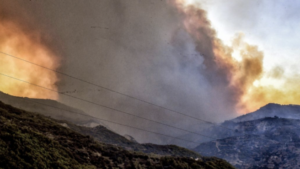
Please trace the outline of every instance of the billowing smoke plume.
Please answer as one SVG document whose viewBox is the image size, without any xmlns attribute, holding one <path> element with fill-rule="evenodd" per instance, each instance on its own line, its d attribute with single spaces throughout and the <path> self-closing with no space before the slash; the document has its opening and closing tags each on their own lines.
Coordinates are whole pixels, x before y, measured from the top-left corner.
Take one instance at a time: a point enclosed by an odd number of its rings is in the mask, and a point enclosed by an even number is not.
<svg viewBox="0 0 300 169">
<path fill-rule="evenodd" d="M 119 0 L 91 0 L 87 1 L 77 0 L 71 0 L 57 1 L 46 0 L 42 1 L 17 1 L 39 24 L 55 41 L 60 47 L 59 51 L 63 58 L 61 71 L 79 78 L 147 101 L 195 117 L 214 122 L 218 122 L 235 117 L 237 111 L 242 113 L 257 109 L 268 102 L 281 102 L 280 97 L 293 92 L 296 86 L 289 88 L 290 90 L 281 90 L 260 85 L 263 78 L 280 78 L 285 76 L 284 70 L 279 67 L 270 72 L 265 72 L 263 68 L 263 53 L 258 47 L 246 43 L 243 39 L 243 34 L 237 34 L 231 46 L 224 45 L 215 32 L 206 16 L 206 12 L 193 3 L 193 0 L 186 1 L 180 0 L 161 1 Z M 192 131 L 196 131 L 207 126 L 201 121 L 171 112 L 103 89 L 63 76 L 58 84 L 58 90 L 80 98 L 104 105 L 133 114 Z M 81 109 L 96 117 L 153 131 L 175 136 L 183 136 L 185 132 L 97 106 L 60 95 L 59 100 L 74 107 Z M 172 139 L 165 137 L 107 123 L 112 129 L 122 134 L 130 134 L 141 142 L 165 143 Z M 285 102 L 289 102 L 300 95 L 292 95 L 289 99 L 285 97 Z M 39 36 L 30 36 L 30 42 L 36 42 Z M 34 32 L 21 30 L 27 34 Z M 183 144 L 179 140 L 177 144 Z"/>
<path fill-rule="evenodd" d="M 236 109 L 239 113 L 247 113 L 255 110 L 268 103 L 273 102 L 283 104 L 299 104 L 299 93 L 297 89 L 299 78 L 296 74 L 292 77 L 283 76 L 284 70 L 279 67 L 267 72 L 263 68 L 263 60 L 264 56 L 263 52 L 259 50 L 257 46 L 247 44 L 243 39 L 243 34 L 239 34 L 235 37 L 231 46 L 224 45 L 220 39 L 218 39 L 215 31 L 211 26 L 210 21 L 207 19 L 206 12 L 200 8 L 200 4 L 192 0 L 176 0 L 174 4 L 181 13 L 182 13 L 185 27 L 187 31 L 193 37 L 194 41 L 197 46 L 197 50 L 204 59 L 205 68 L 203 71 L 206 77 L 216 89 L 220 89 L 220 91 L 228 100 L 230 106 L 234 105 Z M 268 77 L 270 79 L 279 79 L 285 82 L 282 88 L 275 88 L 276 84 L 262 85 L 255 85 L 264 80 Z M 237 58 L 233 56 L 237 54 Z"/>
<path fill-rule="evenodd" d="M 32 83 L 38 85 L 54 90 L 56 90 L 57 77 L 55 73 L 33 65 L 12 57 L 8 55 L 15 56 L 28 61 L 54 70 L 58 68 L 58 58 L 46 42 L 42 34 L 31 25 L 25 13 L 18 11 L 19 16 L 6 10 L 10 9 L 17 11 L 18 9 L 10 2 L 1 2 L 0 13 L 0 72 L 5 75 L 19 79 L 28 82 L 26 83 L 4 76 L 0 75 L 0 90 L 9 94 L 17 96 L 37 98 L 42 98 L 57 99 L 58 97 L 57 93 L 51 92 L 29 84 L 28 83 Z M 8 8 L 13 7 L 15 8 Z"/>
<path fill-rule="evenodd" d="M 220 122 L 235 116 L 234 101 L 227 98 L 232 93 L 224 83 L 227 77 L 222 76 L 216 77 L 208 76 L 208 71 L 203 70 L 216 68 L 208 68 L 203 54 L 199 53 L 192 37 L 185 30 L 181 17 L 176 8 L 163 1 L 144 1 L 130 0 L 126 1 L 116 0 L 93 0 L 87 1 L 75 0 L 55 1 L 47 0 L 43 1 L 15 1 L 36 21 L 43 32 L 47 32 L 60 47 L 59 51 L 63 59 L 60 71 L 90 82 L 109 88 L 194 117 L 214 122 Z M 86 84 L 62 75 L 58 86 L 58 90 L 77 97 L 150 119 L 189 130 L 196 131 L 208 125 L 204 122 L 178 114 L 90 85 Z M 124 114 L 64 96 L 60 95 L 59 100 L 69 105 L 80 109 L 96 117 L 104 119 L 177 137 L 185 134 L 185 132 L 152 122 Z M 166 143 L 173 139 L 121 126 L 107 123 L 110 128 L 122 134 L 128 134 L 133 136 L 140 142 Z M 177 141 L 181 144 L 187 142 Z"/>
<path fill-rule="evenodd" d="M 189 4 L 188 1 L 177 0 L 175 4 L 180 12 L 183 14 L 185 27 L 187 31 L 192 36 L 197 47 L 197 51 L 204 57 L 204 61 L 205 69 L 200 72 L 204 72 L 205 76 L 213 86 L 223 94 L 223 97 L 227 98 L 228 102 L 228 106 L 237 106 L 237 109 L 245 109 L 245 104 L 242 100 L 244 95 L 255 80 L 259 78 L 263 71 L 262 65 L 263 53 L 259 51 L 256 46 L 253 46 L 243 42 L 242 35 L 237 36 L 231 47 L 224 45 L 220 39 L 218 39 L 215 31 L 211 26 L 209 21 L 206 16 L 206 12 L 200 8 L 198 8 L 193 4 Z M 232 57 L 233 51 L 238 51 L 241 57 L 239 61 Z"/>
</svg>

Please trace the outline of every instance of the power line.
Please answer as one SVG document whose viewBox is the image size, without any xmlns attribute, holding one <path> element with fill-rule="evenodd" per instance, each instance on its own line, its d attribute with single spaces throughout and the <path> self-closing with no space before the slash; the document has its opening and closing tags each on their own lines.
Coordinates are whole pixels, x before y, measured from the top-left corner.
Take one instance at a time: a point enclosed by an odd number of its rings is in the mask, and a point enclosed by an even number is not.
<svg viewBox="0 0 300 169">
<path fill-rule="evenodd" d="M 215 123 L 192 116 L 167 108 L 150 102 L 142 99 L 136 98 L 138 97 L 131 96 L 127 94 L 122 93 L 117 91 L 103 86 L 90 82 L 76 77 L 72 75 L 67 74 L 63 72 L 57 71 L 53 69 L 37 64 L 21 58 L 5 53 L 0 51 L 0 53 L 22 61 L 25 62 L 29 63 L 36 66 L 46 69 L 50 71 L 52 71 L 59 74 L 72 78 L 85 83 L 91 85 L 104 89 L 111 92 L 119 94 L 132 99 L 137 100 L 144 103 L 157 107 L 161 109 L 164 109 L 170 112 L 176 113 L 190 118 L 194 119 L 210 124 L 215 124 Z"/>
<path fill-rule="evenodd" d="M 106 122 L 123 126 L 130 128 L 136 129 L 142 131 L 151 133 L 164 136 L 167 137 L 179 140 L 186 142 L 190 142 L 192 143 L 199 144 L 198 142 L 187 140 L 176 137 L 175 137 L 168 135 L 151 131 L 135 127 L 128 125 L 115 122 L 104 119 L 103 119 L 86 114 L 80 113 L 81 112 L 76 112 L 60 108 L 46 104 L 30 100 L 26 100 L 33 103 L 38 104 L 49 107 L 56 109 L 61 110 L 72 113 L 77 114 L 78 114 L 89 117 L 97 119 L 101 121 L 105 121 Z M 239 154 L 239 156 L 245 157 L 247 158 L 250 157 L 243 154 Z M 248 139 L 241 139 L 244 140 L 250 140 Z M 215 139 L 217 138 L 212 138 L 211 136 L 211 139 Z M 273 140 L 268 140 L 271 141 Z"/>
<path fill-rule="evenodd" d="M 72 78 L 85 83 L 91 85 L 104 89 L 108 91 L 122 95 L 132 99 L 137 100 L 162 109 L 168 110 L 168 111 L 183 115 L 184 116 L 197 120 L 216 126 L 217 124 L 206 120 L 188 115 L 171 109 L 161 106 L 158 105 L 132 96 L 116 91 L 112 89 L 107 88 L 102 86 L 76 77 L 65 73 L 64 72 L 60 72 L 44 66 L 37 64 L 21 58 L 5 53 L 0 51 L 0 53 L 5 54 L 3 55 L 9 56 L 16 59 L 26 62 L 39 67 L 49 70 L 62 75 Z M 229 130 L 233 131 L 235 130 L 225 127 L 223 127 Z M 61 92 L 60 94 L 62 94 Z"/>
<path fill-rule="evenodd" d="M 155 106 L 162 109 L 168 110 L 168 111 L 183 115 L 184 116 L 201 121 L 215 126 L 218 124 L 199 118 L 195 117 L 176 111 L 153 103 L 140 99 L 133 96 L 128 95 L 108 88 L 82 79 L 76 77 L 65 73 L 64 72 L 60 72 L 50 68 L 34 63 L 29 61 L 0 51 L 0 53 L 22 61 L 28 63 L 54 72 L 60 74 L 77 80 L 85 83 L 91 85 L 104 89 L 108 91 L 122 95 L 132 99 L 140 101 L 150 105 Z M 133 114 L 121 111 L 114 108 L 111 108 L 107 106 L 101 105 L 97 105 L 100 106 L 105 107 L 105 108 L 120 112 L 146 120 L 147 120 L 163 125 L 174 128 L 194 134 L 206 137 L 205 135 L 197 133 L 198 132 L 193 132 L 183 129 L 177 127 L 162 123 L 149 119 L 142 117 L 134 115 Z M 56 91 L 52 91 L 54 92 L 78 99 L 82 100 L 82 99 Z M 224 128 L 229 130 L 233 131 L 235 130 L 224 126 Z M 85 100 L 88 102 L 93 104 L 97 104 L 92 102 Z M 37 86 L 42 88 L 45 88 L 41 86 Z M 36 86 L 38 85 L 33 84 L 31 84 Z M 15 80 L 19 80 L 21 79 L 17 79 Z"/>
<path fill-rule="evenodd" d="M 131 128 L 143 131 L 148 132 L 155 134 L 164 136 L 175 139 L 180 140 L 185 142 L 189 142 L 197 144 L 199 144 L 198 142 L 187 140 L 176 137 L 170 136 L 171 135 L 166 135 L 164 134 L 151 131 L 139 128 L 128 125 L 123 124 L 111 121 L 104 119 L 103 119 L 86 114 L 80 113 L 81 112 L 76 112 L 60 108 L 46 104 L 38 102 L 37 102 L 30 100 L 26 100 L 37 104 L 38 104 L 50 107 L 56 109 L 61 110 L 72 113 L 77 114 L 78 114 L 89 117 L 97 119 L 101 121 L 105 121 L 106 122 L 115 124 Z M 255 140 L 247 139 L 242 139 L 240 140 L 247 141 L 253 141 Z M 240 156 L 248 158 L 249 156 L 247 156 L 243 154 L 239 154 Z M 212 139 L 218 140 L 217 139 L 217 138 L 209 137 Z M 265 139 L 264 140 L 272 141 L 274 140 Z M 264 139 L 259 137 L 258 137 L 258 139 Z M 238 137 L 237 140 L 239 140 Z M 229 138 L 224 138 L 227 139 Z M 259 136 L 258 134 L 257 136 Z M 250 155 L 250 153 L 248 154 Z"/>
<path fill-rule="evenodd" d="M 115 122 L 104 119 L 99 118 L 92 116 L 91 116 L 76 112 L 73 113 L 75 113 L 87 116 L 94 118 L 111 123 L 120 125 L 131 128 L 147 132 L 151 133 L 168 137 L 175 139 L 180 140 L 187 142 L 195 143 L 196 144 L 200 144 L 197 142 L 176 137 L 161 133 L 155 132 L 148 130 L 132 126 Z M 117 111 L 122 113 L 124 111 L 122 111 L 112 108 L 105 106 L 79 98 L 70 95 L 59 93 L 58 91 L 51 89 L 35 84 L 7 75 L 0 72 L 0 75 L 13 79 L 29 84 L 35 86 L 54 92 L 74 98 L 79 100 L 87 102 L 93 104 L 110 109 Z M 148 119 L 144 118 L 144 119 L 158 123 L 164 125 L 174 128 L 176 128 L 178 127 L 173 127 L 169 125 L 163 123 Z M 220 139 L 207 136 L 200 134 L 199 135 L 215 140 L 220 140 Z M 68 110 L 66 110 L 52 106 L 48 105 L 47 106 L 66 111 Z M 260 137 L 258 137 L 258 139 L 271 141 L 269 139 L 265 139 Z M 251 139 L 241 139 L 245 141 L 249 140 Z M 247 157 L 249 156 L 247 156 L 240 154 L 242 156 Z M 125 112 L 124 113 L 131 115 L 133 115 Z M 143 117 L 136 116 L 136 117 L 143 118 Z M 186 129 L 182 129 L 178 128 L 179 129 L 181 130 L 185 130 Z M 187 130 L 186 130 L 187 132 L 191 132 Z M 37 104 L 41 104 L 43 103 L 39 103 Z M 228 138 L 224 138 L 222 139 L 226 139 Z M 68 112 L 72 112 L 70 111 L 68 111 Z M 233 130 L 232 128 L 231 130 Z"/>
<path fill-rule="evenodd" d="M 140 128 L 124 124 L 123 124 L 116 122 L 104 119 L 103 119 L 93 116 L 87 114 L 79 113 L 81 112 L 76 112 L 64 109 L 49 105 L 42 103 L 29 100 L 26 100 L 31 102 L 33 103 L 40 104 L 44 106 L 47 106 L 52 108 L 61 110 L 72 113 L 77 114 L 79 114 L 85 116 L 90 117 L 94 119 L 97 119 L 101 121 L 105 121 L 106 122 L 115 124 L 131 128 L 147 132 L 155 134 L 164 136 L 179 140 L 187 142 L 197 143 L 198 145 L 198 142 L 191 141 L 189 140 L 183 139 L 176 137 L 168 135 L 161 133 L 155 132 L 148 130 L 147 130 Z"/>
<path fill-rule="evenodd" d="M 194 119 L 210 124 L 216 125 L 215 123 L 185 114 L 162 106 L 149 102 L 130 95 L 119 92 L 112 89 L 107 88 L 85 80 L 83 80 L 74 76 L 48 68 L 26 60 L 0 51 L 0 53 L 14 58 L 34 65 L 54 72 L 63 75 L 77 80 L 85 83 L 91 85 L 101 88 L 114 93 L 119 94 L 124 96 L 144 103 L 163 109 L 167 110 L 171 112 L 175 113 Z M 32 85 L 43 88 L 50 91 L 70 97 L 93 104 L 109 109 L 122 113 L 123 113 L 139 118 L 157 123 L 163 125 L 180 130 L 212 139 L 216 139 L 218 138 L 213 138 L 205 135 L 183 129 L 163 123 L 159 122 L 153 120 L 138 116 L 113 108 L 103 105 L 102 105 L 86 100 L 73 96 L 58 92 L 58 91 L 34 84 L 28 82 L 17 78 L 0 73 L 3 77 L 4 76 Z M 111 123 L 112 123 L 124 126 L 131 128 L 156 134 L 172 138 L 188 142 L 198 143 L 196 142 L 179 138 L 168 135 L 147 130 L 115 122 L 99 118 L 93 116 L 85 115 L 87 116 Z M 262 138 L 259 137 L 258 139 L 271 141 L 270 140 Z M 230 130 L 235 130 L 225 127 L 223 128 Z M 85 114 L 77 113 L 78 114 L 84 115 Z M 49 106 L 55 108 L 57 107 L 51 106 Z"/>
<path fill-rule="evenodd" d="M 40 85 L 34 84 L 24 80 L 16 78 L 17 77 L 10 76 L 6 74 L 0 72 L 0 75 L 13 79 L 18 81 L 32 85 L 38 87 L 42 88 L 49 91 L 53 92 L 70 97 L 74 99 L 76 99 L 85 102 L 102 107 L 106 108 L 107 109 L 113 110 L 113 111 L 125 114 L 138 118 L 153 122 L 157 123 L 158 124 L 162 125 L 179 130 L 181 130 L 190 133 L 205 137 L 209 138 L 213 138 L 206 135 L 199 133 L 191 131 L 177 127 L 160 122 L 143 117 L 132 114 L 121 110 L 115 109 L 117 108 L 112 108 L 104 105 L 93 102 L 77 97 L 63 93 L 61 93 L 56 90 L 50 89 L 46 87 Z"/>
</svg>

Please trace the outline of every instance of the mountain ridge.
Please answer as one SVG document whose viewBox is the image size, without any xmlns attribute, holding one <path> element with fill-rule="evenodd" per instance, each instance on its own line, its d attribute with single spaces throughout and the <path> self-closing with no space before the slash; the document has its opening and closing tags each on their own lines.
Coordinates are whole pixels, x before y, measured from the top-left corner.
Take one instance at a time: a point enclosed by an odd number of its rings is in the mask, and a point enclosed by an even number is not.
<svg viewBox="0 0 300 169">
<path fill-rule="evenodd" d="M 300 105 L 296 105 L 292 104 L 282 105 L 274 103 L 269 103 L 259 109 L 255 111 L 238 117 L 227 121 L 232 121 L 236 122 L 241 121 L 247 121 L 261 118 L 266 117 L 273 117 L 275 116 L 283 118 L 289 118 L 300 119 Z"/>
<path fill-rule="evenodd" d="M 206 131 L 208 133 L 212 133 L 219 138 L 218 139 L 200 143 L 197 147 L 192 150 L 207 156 L 214 156 L 225 159 L 238 168 L 243 169 L 248 169 L 267 168 L 271 169 L 284 168 L 300 168 L 300 162 L 296 159 L 300 159 L 300 120 L 297 115 L 300 114 L 300 106 L 296 105 L 288 105 L 268 104 L 252 114 L 245 115 L 232 120 L 225 121 L 225 122 Z M 233 129 L 229 131 L 227 128 Z"/>
<path fill-rule="evenodd" d="M 178 146 L 172 145 L 165 145 L 145 144 L 141 144 L 135 141 L 128 140 L 127 138 L 118 134 L 111 130 L 106 126 L 102 124 L 97 120 L 93 117 L 81 111 L 53 100 L 36 99 L 26 98 L 11 96 L 7 94 L 0 92 L 0 99 L 12 104 L 13 105 L 25 110 L 35 112 L 53 118 L 57 123 L 74 131 L 80 133 L 84 135 L 88 135 L 92 137 L 96 140 L 100 142 L 113 145 L 122 147 L 127 150 L 138 151 L 150 154 L 152 153 L 160 155 L 164 155 L 181 156 L 198 158 L 199 154 L 196 153 L 191 150 L 183 148 Z M 90 124 L 94 122 L 99 125 L 92 127 L 85 124 Z"/>
<path fill-rule="evenodd" d="M 0 166 L 6 169 L 29 168 L 57 168 L 94 169 L 98 168 L 105 169 L 117 168 L 124 169 L 160 169 L 164 168 L 177 169 L 200 169 L 204 168 L 211 169 L 234 169 L 231 165 L 225 161 L 217 158 L 200 157 L 197 159 L 182 157 L 177 157 L 149 155 L 139 152 L 128 151 L 120 147 L 94 141 L 91 136 L 85 136 L 69 129 L 59 124 L 55 121 L 48 117 L 43 116 L 39 114 L 25 111 L 0 102 Z"/>
</svg>

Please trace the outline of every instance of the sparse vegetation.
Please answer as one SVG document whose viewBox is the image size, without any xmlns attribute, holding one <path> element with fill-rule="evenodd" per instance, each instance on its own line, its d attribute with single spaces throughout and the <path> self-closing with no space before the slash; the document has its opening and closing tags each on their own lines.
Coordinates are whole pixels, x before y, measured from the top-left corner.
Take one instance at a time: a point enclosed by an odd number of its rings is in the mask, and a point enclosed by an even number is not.
<svg viewBox="0 0 300 169">
<path fill-rule="evenodd" d="M 140 144 L 136 142 L 131 141 L 120 135 L 109 130 L 103 126 L 98 126 L 93 128 L 75 125 L 66 121 L 57 121 L 61 124 L 67 124 L 69 128 L 84 135 L 88 135 L 92 137 L 97 141 L 122 147 L 128 150 L 138 151 L 143 152 L 149 154 L 155 154 L 162 155 L 186 157 L 200 158 L 201 156 L 197 153 L 193 151 L 174 145 L 166 145 L 144 144 Z"/>
<path fill-rule="evenodd" d="M 36 168 L 40 169 L 53 168 L 68 169 L 66 168 L 91 169 L 99 168 L 104 169 L 124 168 L 133 169 L 142 169 L 146 168 L 153 169 L 161 169 L 166 168 L 173 169 L 190 169 L 194 168 L 217 169 L 229 169 L 233 168 L 230 164 L 223 160 L 215 158 L 200 158 L 197 160 L 189 158 L 169 157 L 159 157 L 154 155 L 150 155 L 139 152 L 132 152 L 116 146 L 96 142 L 89 136 L 85 136 L 59 125 L 51 119 L 37 114 L 24 111 L 2 103 L 0 101 L 0 168 L 11 169 L 19 169 Z"/>
</svg>

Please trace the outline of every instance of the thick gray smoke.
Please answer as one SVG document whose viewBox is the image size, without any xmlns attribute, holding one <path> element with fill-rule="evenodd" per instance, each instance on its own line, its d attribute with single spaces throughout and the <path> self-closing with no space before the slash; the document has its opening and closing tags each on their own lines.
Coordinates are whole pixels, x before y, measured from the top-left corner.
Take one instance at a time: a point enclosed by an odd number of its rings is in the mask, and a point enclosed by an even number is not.
<svg viewBox="0 0 300 169">
<path fill-rule="evenodd" d="M 42 30 L 47 32 L 57 46 L 57 50 L 62 58 L 61 71 L 79 78 L 150 102 L 192 116 L 214 122 L 219 122 L 232 118 L 235 114 L 233 105 L 228 105 L 227 98 L 220 91 L 215 89 L 216 85 L 212 85 L 205 75 L 204 57 L 200 56 L 193 42 L 193 38 L 186 32 L 182 25 L 182 19 L 176 9 L 165 1 L 115 0 L 91 0 L 87 1 L 77 0 L 69 0 L 59 1 L 45 0 L 41 1 L 34 0 L 30 1 L 16 1 L 37 22 Z M 199 131 L 204 127 L 208 127 L 203 122 L 180 115 L 98 88 L 64 76 L 60 76 L 59 91 L 68 93 L 75 96 L 124 111 L 192 131 Z M 151 122 L 86 103 L 63 96 L 61 96 L 60 101 L 97 117 L 157 132 L 163 133 L 177 137 L 187 133 L 176 130 Z M 161 136 L 107 123 L 108 126 L 119 133 L 132 135 L 140 142 L 169 143 L 171 139 Z M 181 141 L 174 142 L 183 145 Z"/>
</svg>

